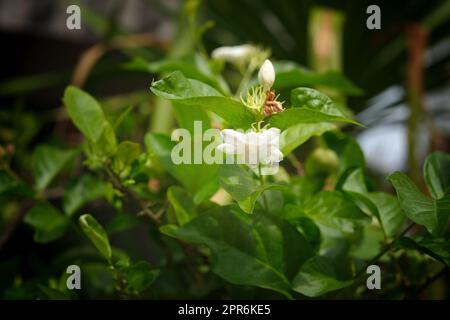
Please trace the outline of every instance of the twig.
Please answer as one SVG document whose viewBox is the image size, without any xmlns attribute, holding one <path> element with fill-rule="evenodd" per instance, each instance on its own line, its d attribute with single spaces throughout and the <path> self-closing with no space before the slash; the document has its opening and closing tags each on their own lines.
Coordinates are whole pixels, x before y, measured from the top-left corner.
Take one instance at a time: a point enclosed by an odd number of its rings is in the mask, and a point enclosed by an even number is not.
<svg viewBox="0 0 450 320">
<path fill-rule="evenodd" d="M 119 177 L 113 171 L 108 164 L 105 164 L 106 171 L 111 179 L 112 184 L 115 188 L 128 196 L 136 202 L 140 206 L 142 214 L 148 217 L 158 226 L 160 223 L 160 218 L 165 210 L 159 211 L 155 213 L 151 210 L 145 200 L 141 198 L 133 191 L 127 187 L 123 185 Z"/>
</svg>

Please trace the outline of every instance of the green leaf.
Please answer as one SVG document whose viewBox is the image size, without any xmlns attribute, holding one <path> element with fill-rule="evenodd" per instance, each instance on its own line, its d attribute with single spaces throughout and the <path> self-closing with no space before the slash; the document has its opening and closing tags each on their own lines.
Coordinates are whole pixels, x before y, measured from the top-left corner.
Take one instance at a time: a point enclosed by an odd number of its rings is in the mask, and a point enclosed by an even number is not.
<svg viewBox="0 0 450 320">
<path fill-rule="evenodd" d="M 27 224 L 31 226 L 35 229 L 34 237 L 34 241 L 41 243 L 47 243 L 55 240 L 61 237 L 65 232 L 68 225 L 68 219 L 60 212 L 56 208 L 49 204 L 41 203 L 35 206 L 27 212 L 24 221 Z"/>
<path fill-rule="evenodd" d="M 289 127 L 281 133 L 280 140 L 280 147 L 282 152 L 285 156 L 292 152 L 296 148 L 301 145 L 309 139 L 314 136 L 320 136 L 325 132 L 336 128 L 336 126 L 330 123 L 326 123 L 306 124 L 302 123 Z"/>
<path fill-rule="evenodd" d="M 64 93 L 63 101 L 67 108 L 70 117 L 78 129 L 90 140 L 94 143 L 98 141 L 104 132 L 106 119 L 103 111 L 99 103 L 90 95 L 84 91 L 74 86 L 68 86 Z"/>
<path fill-rule="evenodd" d="M 285 129 L 291 126 L 301 123 L 339 122 L 351 123 L 353 124 L 360 125 L 359 123 L 347 117 L 333 101 L 325 95 L 318 91 L 310 88 L 297 88 L 291 91 L 291 100 L 292 108 L 286 110 L 273 116 L 269 119 L 269 123 L 273 126 L 281 129 Z"/>
<path fill-rule="evenodd" d="M 79 217 L 79 222 L 81 227 L 86 236 L 87 236 L 98 250 L 103 256 L 106 260 L 111 261 L 111 254 L 112 256 L 111 248 L 108 237 L 105 231 L 101 225 L 89 214 L 85 214 Z"/>
<path fill-rule="evenodd" d="M 231 196 L 238 204 L 244 212 L 249 213 L 253 212 L 258 197 L 267 189 L 280 188 L 282 187 L 280 185 L 270 184 L 262 185 L 254 179 L 251 170 L 246 170 L 241 166 L 234 164 L 223 164 L 219 170 L 220 184 Z"/>
<path fill-rule="evenodd" d="M 318 192 L 306 201 L 303 208 L 306 215 L 311 218 L 320 225 L 338 230 L 345 234 L 350 234 L 354 233 L 358 226 L 369 221 L 370 220 L 359 207 L 355 205 L 351 199 L 344 192 L 328 190 Z"/>
<path fill-rule="evenodd" d="M 63 198 L 63 205 L 64 211 L 68 216 L 72 216 L 74 213 L 85 205 L 97 199 L 104 197 L 108 199 L 112 198 L 114 191 L 111 185 L 106 183 L 91 175 L 84 175 L 77 180 L 75 184 L 71 185 L 65 190 Z"/>
<path fill-rule="evenodd" d="M 316 224 L 311 218 L 307 217 L 303 211 L 302 206 L 287 204 L 283 209 L 282 218 L 288 221 L 292 224 L 296 226 L 298 231 L 302 234 L 311 246 L 317 253 L 320 248 L 321 236 L 320 228 Z"/>
<path fill-rule="evenodd" d="M 132 290 L 139 294 L 149 287 L 158 276 L 160 272 L 159 270 L 153 269 L 149 263 L 144 261 L 140 261 L 132 265 L 127 271 L 128 287 Z"/>
<path fill-rule="evenodd" d="M 217 91 L 211 87 L 199 81 L 192 79 L 187 79 L 181 72 L 175 71 L 167 77 L 153 83 L 150 90 L 156 95 L 162 98 L 175 101 L 179 103 L 194 107 L 198 107 L 213 112 L 222 118 L 235 128 L 247 129 L 255 120 L 254 114 L 239 101 L 223 96 Z"/>
<path fill-rule="evenodd" d="M 425 226 L 429 232 L 435 236 L 439 236 L 443 234 L 447 228 L 448 221 L 450 214 L 450 197 L 446 197 L 439 199 L 430 199 L 424 195 L 408 176 L 400 172 L 395 172 L 388 177 L 388 179 L 392 184 L 396 190 L 399 201 L 408 218 L 418 224 Z"/>
<path fill-rule="evenodd" d="M 114 171 L 119 174 L 128 168 L 128 172 L 130 169 L 130 167 L 135 160 L 137 160 L 141 153 L 141 148 L 139 144 L 131 141 L 122 141 L 118 146 L 116 151 L 114 155 L 113 166 Z"/>
<path fill-rule="evenodd" d="M 297 272 L 302 264 L 313 255 L 313 251 L 303 236 L 297 231 L 295 227 L 286 222 L 261 214 L 247 215 L 238 210 L 231 207 L 219 207 L 203 214 L 186 224 L 178 228 L 169 225 L 161 227 L 162 232 L 180 239 L 206 245 L 210 248 L 213 254 L 212 259 L 212 267 L 214 272 L 229 282 L 240 285 L 250 285 L 270 289 L 291 297 L 290 291 L 291 287 L 290 280 Z"/>
<path fill-rule="evenodd" d="M 398 242 L 401 247 L 415 249 L 420 251 L 449 266 L 450 266 L 450 237 L 447 233 L 445 236 L 437 238 L 426 235 L 422 236 L 404 237 L 400 238 Z"/>
<path fill-rule="evenodd" d="M 178 186 L 170 186 L 167 192 L 167 197 L 170 203 L 174 209 L 175 215 L 179 224 L 182 225 L 188 222 L 194 218 L 197 214 L 194 202 L 192 200 L 185 190 Z"/>
<path fill-rule="evenodd" d="M 206 188 L 211 195 L 218 189 L 217 175 L 218 165 L 214 164 L 209 165 L 205 164 L 176 164 L 172 162 L 171 153 L 176 143 L 176 142 L 170 140 L 170 138 L 164 135 L 148 133 L 145 137 L 145 143 L 151 155 L 155 157 L 168 172 L 185 186 L 187 190 L 193 194 L 200 193 Z M 216 183 L 214 188 L 210 187 Z M 207 197 L 207 194 L 203 196 Z"/>
<path fill-rule="evenodd" d="M 113 219 L 109 222 L 105 228 L 108 234 L 111 235 L 115 233 L 118 233 L 129 229 L 137 227 L 141 224 L 141 220 L 135 214 L 125 213 L 120 213 L 116 215 L 115 215 Z"/>
<path fill-rule="evenodd" d="M 339 279 L 334 263 L 332 259 L 320 256 L 315 256 L 309 260 L 303 265 L 293 281 L 292 286 L 295 291 L 300 293 L 309 297 L 318 297 L 328 292 L 344 288 L 351 285 L 353 281 Z"/>
<path fill-rule="evenodd" d="M 383 229 L 388 237 L 393 237 L 397 233 L 405 221 L 406 220 L 406 216 L 399 203 L 399 202 L 395 196 L 386 193 L 380 192 L 371 192 L 368 196 L 376 206 L 378 210 L 382 225 Z"/>
<path fill-rule="evenodd" d="M 367 195 L 368 191 L 363 170 L 361 168 L 357 168 L 357 169 L 352 170 L 346 178 L 345 181 L 342 186 L 342 190 L 352 192 L 358 193 L 363 195 Z"/>
<path fill-rule="evenodd" d="M 5 195 L 8 197 L 12 195 L 24 196 L 25 197 L 31 197 L 33 194 L 33 190 L 27 185 L 18 179 L 12 176 L 5 171 L 0 171 L 0 196 Z"/>
<path fill-rule="evenodd" d="M 302 86 L 323 86 L 337 90 L 342 93 L 350 95 L 360 95 L 363 91 L 354 85 L 353 83 L 340 73 L 332 70 L 322 73 L 318 73 L 308 70 L 293 62 L 287 61 L 279 61 L 274 64 L 276 75 L 274 86 L 275 89 L 286 88 L 290 88 Z"/>
<path fill-rule="evenodd" d="M 445 196 L 450 196 L 450 155 L 442 152 L 436 152 L 429 155 L 426 159 L 424 166 L 424 178 L 430 192 L 434 199 L 439 199 Z"/>
<path fill-rule="evenodd" d="M 329 148 L 336 152 L 339 157 L 338 175 L 342 175 L 350 169 L 360 168 L 364 171 L 366 167 L 364 155 L 361 149 L 355 139 L 345 134 L 338 131 L 331 131 L 323 133 L 323 137 L 326 143 Z"/>
<path fill-rule="evenodd" d="M 32 168 L 35 181 L 35 186 L 37 190 L 42 190 L 46 188 L 57 174 L 71 161 L 75 158 L 79 151 L 75 150 L 71 150 L 61 149 L 53 146 L 45 145 L 40 145 L 35 150 L 32 157 Z"/>
</svg>

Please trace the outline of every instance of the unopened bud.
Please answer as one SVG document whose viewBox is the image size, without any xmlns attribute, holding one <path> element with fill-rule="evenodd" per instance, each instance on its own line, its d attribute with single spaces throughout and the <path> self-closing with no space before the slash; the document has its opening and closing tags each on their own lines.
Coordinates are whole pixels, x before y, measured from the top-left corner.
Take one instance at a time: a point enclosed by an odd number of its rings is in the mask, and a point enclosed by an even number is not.
<svg viewBox="0 0 450 320">
<path fill-rule="evenodd" d="M 273 65 L 270 60 L 266 59 L 259 70 L 258 77 L 259 82 L 264 88 L 269 89 L 271 88 L 275 80 L 275 71 Z"/>
</svg>

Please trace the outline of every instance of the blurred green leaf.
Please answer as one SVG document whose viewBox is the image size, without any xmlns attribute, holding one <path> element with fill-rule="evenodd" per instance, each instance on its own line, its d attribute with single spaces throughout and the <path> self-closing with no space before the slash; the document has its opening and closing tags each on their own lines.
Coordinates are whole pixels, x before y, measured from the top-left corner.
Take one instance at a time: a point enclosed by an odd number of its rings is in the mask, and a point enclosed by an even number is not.
<svg viewBox="0 0 450 320">
<path fill-rule="evenodd" d="M 383 228 L 387 236 L 392 237 L 397 233 L 405 221 L 406 220 L 406 216 L 399 203 L 399 202 L 395 196 L 386 193 L 380 192 L 371 192 L 368 196 L 377 207 Z"/>
<path fill-rule="evenodd" d="M 441 236 L 448 227 L 448 221 L 450 214 L 450 197 L 446 197 L 439 199 L 430 199 L 424 195 L 408 176 L 400 172 L 395 172 L 388 177 L 388 179 L 393 185 L 396 190 L 400 204 L 406 214 L 410 219 L 418 224 L 425 226 L 429 232 L 435 236 Z"/>
<path fill-rule="evenodd" d="M 34 240 L 39 243 L 47 243 L 55 240 L 61 237 L 65 232 L 69 222 L 67 218 L 60 212 L 56 208 L 49 204 L 43 203 L 39 203 L 27 212 L 24 221 L 27 224 L 31 226 L 35 229 Z"/>
<path fill-rule="evenodd" d="M 85 214 L 79 217 L 79 222 L 81 227 L 86 236 L 88 237 L 104 258 L 110 262 L 112 253 L 111 248 L 108 237 L 105 231 L 101 225 L 89 214 Z"/>
<path fill-rule="evenodd" d="M 324 86 L 338 91 L 344 94 L 353 95 L 360 95 L 363 91 L 355 85 L 338 71 L 329 71 L 322 73 L 318 73 L 308 70 L 293 62 L 289 61 L 280 61 L 273 64 L 276 72 L 276 79 L 274 85 L 275 89 L 299 87 L 300 86 Z"/>
<path fill-rule="evenodd" d="M 404 237 L 400 238 L 398 242 L 401 247 L 406 248 L 415 249 L 420 251 L 440 261 L 450 267 L 450 237 L 448 233 L 441 237 L 437 238 L 426 235 L 422 235 L 410 237 Z"/>
<path fill-rule="evenodd" d="M 134 264 L 129 268 L 127 272 L 128 286 L 129 288 L 137 293 L 140 293 L 149 287 L 158 276 L 160 271 L 152 268 L 150 264 L 144 261 L 141 261 Z"/>
<path fill-rule="evenodd" d="M 442 152 L 436 152 L 429 155 L 426 159 L 424 166 L 424 178 L 430 192 L 434 199 L 439 199 L 445 196 L 450 196 L 450 155 Z"/>
<path fill-rule="evenodd" d="M 65 89 L 63 100 L 65 105 L 72 120 L 78 129 L 89 139 L 93 142 L 97 142 L 99 140 L 105 129 L 105 123 L 106 119 L 103 111 L 99 103 L 90 95 L 84 91 L 73 86 L 69 86 Z"/>
<path fill-rule="evenodd" d="M 194 218 L 197 214 L 194 202 L 186 191 L 182 188 L 178 186 L 170 186 L 167 192 L 167 197 L 170 203 L 174 209 L 175 215 L 179 224 L 182 225 L 188 222 Z"/>
<path fill-rule="evenodd" d="M 94 176 L 88 174 L 82 176 L 78 179 L 77 179 L 76 183 L 70 186 L 65 190 L 63 198 L 63 205 L 64 211 L 68 216 L 72 216 L 74 213 L 85 205 L 97 199 L 104 197 L 108 199 L 112 198 L 114 191 L 111 185 L 106 183 Z"/>
<path fill-rule="evenodd" d="M 0 171 L 0 196 L 5 194 L 6 196 L 15 195 L 27 197 L 31 197 L 35 191 L 31 188 L 23 182 L 16 178 L 11 176 L 10 174 L 5 171 Z"/>
<path fill-rule="evenodd" d="M 306 215 L 312 219 L 318 224 L 338 230 L 345 234 L 350 234 L 354 233 L 357 227 L 364 223 L 366 223 L 370 220 L 359 207 L 355 205 L 349 196 L 340 191 L 330 190 L 318 192 L 306 200 L 303 209 Z"/>
<path fill-rule="evenodd" d="M 352 284 L 352 280 L 340 280 L 339 275 L 335 268 L 333 260 L 329 258 L 320 256 L 315 256 L 306 262 L 295 277 L 292 284 L 293 289 L 298 292 L 309 297 L 318 297 L 328 292 L 344 288 Z"/>
<path fill-rule="evenodd" d="M 32 158 L 32 168 L 35 181 L 36 190 L 42 190 L 46 188 L 57 174 L 71 161 L 75 158 L 78 152 L 77 150 L 62 149 L 48 145 L 39 145 L 34 151 Z"/>
<path fill-rule="evenodd" d="M 208 195 L 212 195 L 218 188 L 218 179 L 217 175 L 218 165 L 196 164 L 174 164 L 171 157 L 171 153 L 176 143 L 170 140 L 170 138 L 164 135 L 148 133 L 145 137 L 145 143 L 151 155 L 155 157 L 168 172 L 170 174 L 184 185 L 194 196 L 201 193 L 206 189 L 208 190 L 207 194 L 203 194 L 203 201 Z"/>
<path fill-rule="evenodd" d="M 221 75 L 213 72 L 210 67 L 207 60 L 201 54 L 193 54 L 178 58 L 173 58 L 169 57 L 164 59 L 152 62 L 148 62 L 141 58 L 136 58 L 127 65 L 127 68 L 134 70 L 162 74 L 177 71 L 182 72 L 186 77 L 206 83 L 224 94 L 229 93 L 229 89 L 227 84 L 221 76 Z"/>
</svg>

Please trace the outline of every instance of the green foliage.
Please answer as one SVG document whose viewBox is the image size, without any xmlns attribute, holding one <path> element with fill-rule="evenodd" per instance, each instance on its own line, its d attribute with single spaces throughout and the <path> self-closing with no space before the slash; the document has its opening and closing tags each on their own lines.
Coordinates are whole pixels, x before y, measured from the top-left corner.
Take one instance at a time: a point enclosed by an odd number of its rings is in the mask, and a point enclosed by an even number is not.
<svg viewBox="0 0 450 320">
<path fill-rule="evenodd" d="M 24 222 L 34 228 L 34 240 L 39 243 L 47 243 L 55 240 L 61 237 L 65 232 L 68 225 L 68 221 L 66 217 L 54 207 L 52 205 L 44 203 L 39 203 L 27 212 Z"/>
<path fill-rule="evenodd" d="M 35 149 L 32 160 L 32 165 L 33 173 L 35 181 L 35 186 L 37 190 L 42 190 L 46 188 L 60 171 L 72 160 L 73 160 L 78 153 L 76 150 L 66 150 L 47 145 L 41 145 Z"/>
<path fill-rule="evenodd" d="M 193 108 L 200 108 L 215 113 L 229 123 L 232 127 L 246 129 L 255 121 L 255 117 L 241 102 L 228 97 L 223 96 L 217 91 L 211 87 L 197 80 L 191 79 L 187 79 L 181 72 L 177 71 L 167 77 L 153 83 L 151 89 L 154 94 L 160 97 L 170 100 L 174 100 L 179 103 L 187 105 Z"/>
<path fill-rule="evenodd" d="M 45 272 L 31 270 L 38 275 L 30 281 L 15 270 L 2 296 L 55 299 L 80 298 L 163 298 L 193 299 L 214 297 L 235 298 L 384 298 L 397 291 L 413 292 L 430 278 L 429 271 L 450 262 L 448 222 L 450 211 L 450 155 L 440 152 L 431 154 L 424 163 L 424 178 L 430 197 L 405 174 L 397 172 L 388 177 L 397 192 L 397 197 L 380 191 L 379 181 L 371 177 L 361 149 L 353 137 L 341 130 L 344 125 L 359 125 L 346 108 L 317 89 L 330 89 L 330 96 L 345 102 L 343 95 L 359 95 L 362 91 L 337 70 L 317 73 L 290 61 L 275 63 L 276 79 L 272 88 L 255 83 L 261 57 L 267 57 L 270 50 L 255 46 L 252 56 L 236 61 L 209 59 L 200 40 L 208 24 L 199 29 L 195 27 L 197 2 L 188 2 L 186 12 L 192 39 L 170 54 L 141 56 L 131 53 L 132 61 L 125 65 L 126 70 L 158 74 L 147 93 L 140 93 L 145 102 L 135 106 L 128 96 L 98 100 L 81 89 L 68 85 L 63 96 L 64 106 L 72 122 L 84 138 L 81 147 L 64 148 L 41 143 L 22 162 L 32 161 L 19 175 L 12 170 L 18 165 L 0 148 L 0 223 L 8 226 L 25 214 L 25 232 L 33 231 L 40 250 L 48 250 L 47 243 L 60 240 L 50 251 L 59 250 Z M 196 151 L 203 155 L 210 142 L 217 143 L 223 141 L 218 132 L 207 142 L 194 128 L 194 121 L 201 121 L 203 131 L 211 128 L 264 130 L 270 128 L 280 128 L 280 149 L 284 159 L 277 174 L 266 176 L 244 164 L 192 163 Z M 81 294 L 66 292 L 61 271 L 69 264 L 81 264 L 87 288 Z M 367 293 L 364 280 L 367 264 L 382 264 L 392 275 L 383 277 L 383 291 Z M 175 123 L 194 138 L 170 136 L 148 127 L 149 120 L 167 133 Z M 187 162 L 175 163 L 174 156 L 179 142 L 192 149 Z M 277 90 L 290 91 L 290 100 L 275 112 L 269 107 L 278 101 Z M 18 270 L 18 263 L 1 261 L 0 269 Z M 185 50 L 184 46 L 199 48 L 199 52 Z M 94 213 L 77 216 L 82 209 Z M 76 160 L 77 165 L 65 170 Z M 25 294 L 30 286 L 33 294 Z M 410 266 L 417 274 L 410 275 Z"/>
<path fill-rule="evenodd" d="M 79 222 L 81 227 L 86 236 L 87 236 L 104 258 L 109 262 L 111 261 L 112 252 L 108 237 L 105 231 L 101 225 L 89 214 L 85 214 L 79 217 Z"/>
<path fill-rule="evenodd" d="M 169 225 L 162 227 L 161 231 L 171 236 L 190 241 L 207 245 L 213 252 L 213 271 L 232 283 L 244 285 L 252 285 L 274 290 L 291 298 L 291 280 L 302 264 L 313 255 L 313 251 L 303 236 L 292 226 L 280 220 L 260 214 L 248 215 L 230 207 L 221 207 L 206 213 L 193 220 L 189 223 L 179 228 Z"/>
<path fill-rule="evenodd" d="M 281 113 L 272 116 L 269 121 L 272 126 L 282 129 L 286 129 L 300 123 L 340 122 L 358 124 L 357 122 L 347 117 L 342 111 L 330 98 L 316 90 L 308 88 L 297 88 L 291 91 L 291 100 L 292 108 L 288 109 Z"/>
<path fill-rule="evenodd" d="M 400 172 L 396 172 L 389 176 L 389 181 L 395 186 L 400 203 L 408 218 L 421 225 L 424 225 L 430 233 L 436 236 L 443 235 L 447 229 L 448 220 L 450 215 L 450 197 L 446 196 L 436 199 L 431 199 L 424 195 L 408 176 Z"/>
</svg>

